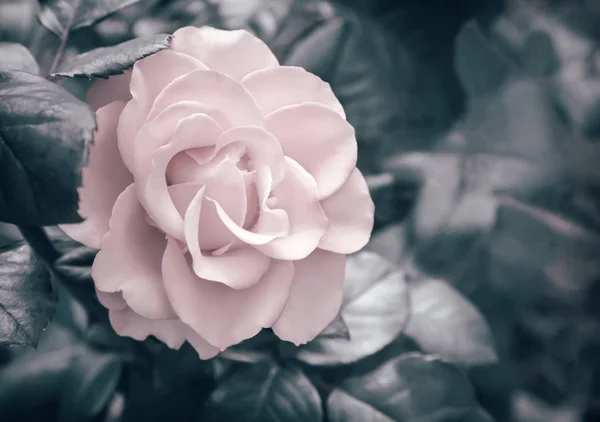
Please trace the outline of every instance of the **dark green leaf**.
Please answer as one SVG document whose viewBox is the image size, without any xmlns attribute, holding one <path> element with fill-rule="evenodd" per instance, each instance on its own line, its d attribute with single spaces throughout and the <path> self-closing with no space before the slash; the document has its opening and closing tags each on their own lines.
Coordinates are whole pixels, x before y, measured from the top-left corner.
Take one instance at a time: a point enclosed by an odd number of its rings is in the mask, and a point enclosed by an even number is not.
<svg viewBox="0 0 600 422">
<path fill-rule="evenodd" d="M 179 350 L 174 350 L 166 347 L 155 356 L 153 370 L 153 383 L 156 390 L 165 391 L 179 391 L 183 389 L 187 389 L 199 384 L 212 383 L 213 369 L 213 363 L 209 360 L 202 360 L 198 359 L 198 354 L 187 341 Z"/>
<path fill-rule="evenodd" d="M 29 73 L 36 74 L 39 72 L 39 68 L 35 59 L 27 48 L 20 44 L 14 43 L 0 42 L 0 69 L 7 70 L 17 70 L 24 71 Z"/>
<path fill-rule="evenodd" d="M 464 373 L 457 368 L 437 358 L 414 353 L 404 355 L 387 362 L 374 371 L 364 376 L 348 378 L 342 382 L 338 389 L 333 390 L 327 402 L 328 417 L 333 422 L 359 422 L 370 421 L 385 422 L 400 421 L 423 422 L 462 421 L 475 410 L 476 402 L 473 389 Z"/>
<path fill-rule="evenodd" d="M 371 252 L 362 252 L 348 258 L 346 269 L 345 291 L 341 311 L 341 315 L 348 328 L 350 339 L 319 337 L 298 349 L 297 358 L 313 365 L 329 365 L 350 363 L 375 353 L 394 340 L 402 330 L 409 314 L 407 285 L 403 274 L 381 257 Z"/>
<path fill-rule="evenodd" d="M 58 69 L 52 76 L 73 77 L 79 76 L 89 78 L 95 77 L 106 78 L 113 75 L 122 74 L 124 70 L 132 67 L 135 62 L 159 51 L 169 47 L 169 43 L 171 36 L 166 34 L 157 34 L 133 39 L 114 46 L 98 48 L 76 56 L 60 65 Z"/>
<path fill-rule="evenodd" d="M 264 362 L 259 364 L 245 365 L 232 375 L 222 382 L 212 394 L 203 412 L 203 421 L 236 422 L 240 421 L 249 422 L 277 422 L 282 421 L 291 422 L 322 421 L 322 412 L 319 394 L 306 376 L 298 368 L 282 368 L 272 363 Z"/>
<path fill-rule="evenodd" d="M 438 280 L 418 280 L 409 284 L 410 298 L 410 318 L 406 328 L 405 333 L 414 339 L 425 352 L 439 355 L 450 362 L 468 365 L 485 364 L 493 363 L 497 361 L 492 334 L 483 317 L 475 307 L 448 283 Z"/>
<path fill-rule="evenodd" d="M 60 403 L 59 409 L 60 421 L 79 421 L 90 420 L 106 406 L 115 389 L 120 373 L 121 364 L 115 355 L 94 351 L 85 344 L 80 336 L 63 325 L 52 322 L 44 333 L 37 350 L 27 349 L 15 359 L 0 369 L 0 414 L 9 416 L 9 420 L 19 420 L 19 416 L 31 409 L 32 403 L 40 407 L 53 403 Z"/>
<path fill-rule="evenodd" d="M 81 349 L 80 353 L 76 354 L 71 363 L 69 380 L 63 389 L 59 418 L 59 422 L 77 422 L 85 420 L 90 420 L 99 414 L 105 407 L 113 395 L 121 374 L 121 363 L 116 355 L 101 353 L 88 349 Z"/>
<path fill-rule="evenodd" d="M 334 320 L 319 334 L 319 338 L 323 339 L 325 338 L 350 340 L 350 335 L 348 327 L 343 318 L 341 314 L 338 314 Z"/>
<path fill-rule="evenodd" d="M 82 221 L 77 212 L 78 200 L 77 189 L 80 185 L 81 167 L 87 160 L 88 147 L 96 127 L 94 115 L 87 105 L 74 97 L 62 88 L 40 77 L 19 71 L 0 71 L 0 192 L 0 221 L 26 225 L 47 225 Z"/>
<path fill-rule="evenodd" d="M 105 17 L 110 14 L 140 0 L 48 0 L 43 2 L 38 18 L 48 29 L 61 38 L 65 37 L 70 31 L 88 26 Z"/>
<path fill-rule="evenodd" d="M 53 294 L 49 272 L 44 263 L 39 260 L 27 244 L 23 244 L 14 248 L 0 252 L 0 345 L 12 344 L 31 345 L 36 346 L 40 335 L 54 313 L 56 299 Z"/>
</svg>

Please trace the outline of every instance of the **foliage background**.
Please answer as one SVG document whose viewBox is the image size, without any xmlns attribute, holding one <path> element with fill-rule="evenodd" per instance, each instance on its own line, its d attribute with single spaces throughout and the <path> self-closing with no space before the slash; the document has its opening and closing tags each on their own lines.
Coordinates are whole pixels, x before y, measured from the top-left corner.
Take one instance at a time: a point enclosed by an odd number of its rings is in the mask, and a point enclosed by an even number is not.
<svg viewBox="0 0 600 422">
<path fill-rule="evenodd" d="M 302 66 L 329 82 L 345 108 L 359 140 L 359 166 L 368 177 L 376 205 L 376 229 L 371 243 L 348 263 L 347 297 L 340 319 L 318 339 L 299 349 L 274 340 L 268 332 L 205 363 L 186 345 L 177 353 L 150 339 L 140 343 L 114 335 L 90 288 L 89 269 L 94 252 L 67 240 L 54 226 L 0 226 L 1 326 L 5 327 L 7 305 L 22 304 L 36 291 L 34 304 L 25 310 L 39 331 L 51 315 L 53 319 L 41 334 L 37 350 L 27 346 L 0 347 L 0 420 L 5 421 L 271 420 L 310 421 L 594 421 L 600 419 L 599 301 L 600 289 L 600 142 L 600 56 L 598 52 L 600 8 L 594 0 L 537 1 L 517 0 L 341 0 L 335 3 L 312 0 L 136 0 L 91 25 L 71 31 L 62 64 L 80 53 L 142 37 L 151 47 L 151 37 L 189 24 L 248 29 L 267 41 L 282 63 Z M 4 1 L 0 2 L 0 41 L 28 46 L 43 76 L 51 70 L 60 41 L 36 19 L 37 14 L 66 1 Z M 88 83 L 85 78 L 53 80 L 81 99 Z M 12 179 L 0 151 L 0 192 L 7 192 Z M 0 65 L 22 54 L 0 43 Z M 23 233 L 35 250 L 16 245 Z M 64 155 L 51 153 L 48 159 L 66 159 Z"/>
</svg>

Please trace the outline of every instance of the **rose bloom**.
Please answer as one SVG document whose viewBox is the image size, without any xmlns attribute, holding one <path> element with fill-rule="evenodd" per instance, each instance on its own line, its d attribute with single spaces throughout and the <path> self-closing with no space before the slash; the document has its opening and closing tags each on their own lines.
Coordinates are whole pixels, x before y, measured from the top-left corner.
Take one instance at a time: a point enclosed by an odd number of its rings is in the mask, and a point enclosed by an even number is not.
<svg viewBox="0 0 600 422">
<path fill-rule="evenodd" d="M 117 334 L 143 340 L 151 334 L 174 349 L 188 341 L 205 359 L 270 327 L 278 337 L 298 345 L 313 339 L 334 319 L 341 306 L 346 255 L 360 249 L 368 242 L 373 225 L 374 207 L 364 178 L 356 167 L 357 144 L 352 126 L 346 120 L 344 110 L 326 82 L 298 67 L 282 66 L 264 43 L 246 31 L 223 31 L 208 27 L 185 27 L 175 32 L 169 48 L 137 62 L 131 70 L 107 80 L 97 80 L 88 91 L 88 102 L 96 112 L 98 128 L 87 165 L 83 170 L 79 209 L 83 223 L 60 226 L 68 235 L 87 246 L 99 249 L 91 270 L 99 301 L 108 309 L 111 323 Z"/>
</svg>

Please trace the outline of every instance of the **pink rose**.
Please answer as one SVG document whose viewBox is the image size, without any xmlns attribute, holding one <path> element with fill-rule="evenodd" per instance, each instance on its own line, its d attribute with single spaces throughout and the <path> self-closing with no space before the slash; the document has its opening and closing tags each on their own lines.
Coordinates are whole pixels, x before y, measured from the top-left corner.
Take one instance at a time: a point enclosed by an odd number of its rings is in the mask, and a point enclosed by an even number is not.
<svg viewBox="0 0 600 422">
<path fill-rule="evenodd" d="M 61 226 L 73 239 L 100 250 L 91 269 L 99 300 L 109 309 L 110 322 L 118 334 L 141 340 L 151 334 L 175 349 L 188 340 L 204 359 L 257 334 L 264 327 L 271 327 L 280 338 L 300 345 L 312 339 L 330 323 L 340 309 L 346 256 L 367 244 L 373 225 L 374 206 L 364 179 L 356 167 L 357 147 L 354 131 L 328 84 L 300 68 L 281 66 L 266 45 L 248 32 L 186 27 L 175 32 L 170 48 L 137 62 L 130 72 L 95 82 L 88 94 L 88 102 L 96 110 L 98 129 L 80 190 L 79 212 L 86 220 L 81 224 Z"/>
</svg>

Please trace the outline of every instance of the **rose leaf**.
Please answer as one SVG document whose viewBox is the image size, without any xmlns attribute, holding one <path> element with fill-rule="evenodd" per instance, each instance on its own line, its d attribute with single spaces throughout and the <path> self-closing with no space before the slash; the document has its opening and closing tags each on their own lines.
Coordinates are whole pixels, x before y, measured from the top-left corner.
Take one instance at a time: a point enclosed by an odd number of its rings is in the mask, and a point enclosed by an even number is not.
<svg viewBox="0 0 600 422">
<path fill-rule="evenodd" d="M 56 298 L 53 293 L 49 271 L 27 244 L 21 244 L 16 247 L 0 252 L 0 345 L 20 344 L 37 346 L 39 337 L 55 311 Z"/>
<path fill-rule="evenodd" d="M 454 420 L 477 422 L 491 421 L 476 406 L 474 391 L 465 374 L 458 368 L 437 358 L 416 353 L 409 353 L 393 359 L 366 375 L 347 378 L 335 389 L 331 392 L 327 402 L 327 411 L 330 422 L 350 422 L 377 421 L 385 422 L 402 421 L 431 421 Z"/>
<path fill-rule="evenodd" d="M 38 18 L 41 23 L 60 38 L 66 38 L 69 32 L 81 28 L 91 25 L 99 20 L 116 11 L 136 2 L 140 0 L 47 0 L 42 3 Z"/>
<path fill-rule="evenodd" d="M 390 343 L 400 334 L 409 314 L 407 285 L 404 274 L 380 256 L 370 252 L 362 252 L 348 258 L 346 268 L 346 279 L 344 283 L 344 295 L 341 310 L 341 316 L 347 327 L 349 338 L 333 338 L 327 335 L 322 335 L 298 349 L 296 358 L 313 365 L 331 365 L 351 363 L 375 353 Z"/>
<path fill-rule="evenodd" d="M 39 74 L 39 67 L 35 59 L 29 50 L 24 46 L 18 43 L 0 42 L 0 69 L 7 70 L 18 70 L 34 74 Z"/>
<path fill-rule="evenodd" d="M 46 225 L 81 222 L 81 217 L 77 214 L 78 202 L 77 190 L 81 181 L 81 168 L 87 159 L 88 147 L 91 142 L 96 125 L 94 115 L 87 105 L 74 97 L 61 87 L 40 77 L 19 71 L 0 71 L 0 221 L 21 225 Z"/>
<path fill-rule="evenodd" d="M 160 34 L 156 35 L 150 35 L 126 41 L 115 46 L 98 48 L 81 54 L 74 57 L 67 62 L 63 62 L 51 76 L 71 77 L 85 77 L 90 79 L 94 77 L 107 78 L 113 75 L 122 74 L 124 70 L 130 68 L 137 61 L 169 47 L 169 43 L 171 36 L 166 34 Z"/>
<path fill-rule="evenodd" d="M 424 352 L 436 354 L 453 363 L 468 365 L 491 364 L 497 361 L 493 337 L 491 331 L 483 317 L 475 307 L 448 283 L 439 280 L 428 279 L 413 282 L 409 284 L 411 316 L 404 332 L 415 340 Z"/>
<path fill-rule="evenodd" d="M 204 409 L 203 415 L 206 419 L 201 420 L 226 422 L 231 421 L 264 422 L 287 421 L 291 422 L 318 421 L 322 420 L 322 411 L 320 398 L 316 389 L 305 375 L 298 368 L 282 368 L 271 362 L 264 362 L 256 364 L 245 365 L 219 385 L 209 399 Z"/>
<path fill-rule="evenodd" d="M 63 391 L 60 404 L 59 415 L 59 420 L 63 422 L 91 420 L 97 416 L 105 407 L 113 396 L 121 375 L 122 365 L 117 355 L 103 352 L 98 352 L 86 347 L 82 347 L 72 360 L 69 377 L 69 381 Z"/>
</svg>

